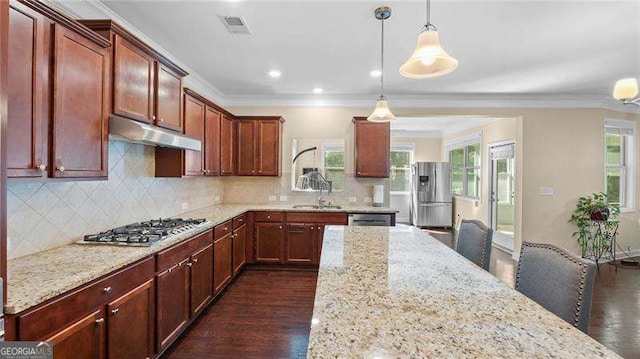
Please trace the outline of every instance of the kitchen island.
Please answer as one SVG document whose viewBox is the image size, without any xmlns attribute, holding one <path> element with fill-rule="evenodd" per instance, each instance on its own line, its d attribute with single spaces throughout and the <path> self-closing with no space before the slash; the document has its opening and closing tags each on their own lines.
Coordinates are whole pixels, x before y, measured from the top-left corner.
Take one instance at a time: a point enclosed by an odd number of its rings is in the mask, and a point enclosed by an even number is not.
<svg viewBox="0 0 640 359">
<path fill-rule="evenodd" d="M 501 357 L 510 358 L 593 358 L 598 357 L 619 358 L 615 353 L 513 289 L 424 232 L 414 227 L 353 227 L 331 226 L 326 228 L 319 271 L 309 343 L 308 358 L 454 358 L 462 357 L 491 358 Z"/>
</svg>

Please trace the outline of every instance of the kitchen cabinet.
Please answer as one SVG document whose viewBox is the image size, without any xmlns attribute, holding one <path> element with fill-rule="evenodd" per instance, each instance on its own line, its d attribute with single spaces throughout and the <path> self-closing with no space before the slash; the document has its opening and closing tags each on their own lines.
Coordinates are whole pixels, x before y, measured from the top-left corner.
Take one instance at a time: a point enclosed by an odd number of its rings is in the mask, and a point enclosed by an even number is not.
<svg viewBox="0 0 640 359">
<path fill-rule="evenodd" d="M 55 358 L 102 358 L 106 352 L 109 358 L 127 357 L 127 353 L 144 353 L 144 357 L 152 357 L 153 324 L 154 320 L 153 279 L 155 261 L 153 257 L 141 260 L 92 283 L 69 292 L 34 309 L 18 315 L 16 321 L 17 333 L 11 333 L 10 340 L 31 341 L 53 341 Z"/>
<path fill-rule="evenodd" d="M 255 253 L 255 263 L 284 263 L 283 249 L 285 233 L 284 224 L 284 212 L 275 212 L 267 211 L 265 212 L 254 212 L 254 218 L 255 222 L 254 227 Z"/>
<path fill-rule="evenodd" d="M 210 250 L 213 240 L 212 231 L 208 231 L 189 240 L 180 243 L 157 254 L 157 265 L 156 284 L 157 288 L 156 329 L 156 352 L 161 353 L 178 337 L 187 326 L 192 318 L 208 304 L 212 295 L 211 277 L 212 269 L 210 259 L 206 257 L 211 254 Z"/>
<path fill-rule="evenodd" d="M 205 126 L 204 145 L 204 174 L 207 176 L 216 176 L 220 175 L 220 168 L 222 160 L 221 157 L 221 113 L 213 108 L 208 106 L 205 108 L 205 118 L 204 122 Z"/>
<path fill-rule="evenodd" d="M 355 177 L 388 178 L 390 171 L 390 123 L 379 123 L 367 121 L 366 118 L 361 118 L 357 117 L 353 119 L 355 136 L 354 140 L 355 146 Z"/>
<path fill-rule="evenodd" d="M 112 359 L 143 358 L 153 358 L 154 324 L 154 283 L 151 279 L 114 301 L 107 305 L 107 358 Z"/>
<path fill-rule="evenodd" d="M 55 60 L 53 80 L 54 99 L 53 104 L 53 129 L 52 157 L 54 164 L 53 177 L 106 177 L 108 169 L 108 126 L 107 119 L 109 68 L 108 52 L 105 48 L 62 26 L 55 24 Z"/>
<path fill-rule="evenodd" d="M 233 232 L 232 236 L 233 240 L 233 274 L 234 276 L 238 274 L 246 262 L 246 242 L 247 238 L 246 231 L 247 228 L 246 219 L 247 216 L 244 214 L 233 219 Z"/>
<path fill-rule="evenodd" d="M 59 13 L 40 2 L 30 1 L 11 1 L 8 35 L 9 52 L 8 79 L 11 91 L 8 91 L 7 152 L 8 177 L 106 178 L 107 174 L 108 127 L 109 81 L 110 60 L 108 54 L 109 42 L 82 26 L 78 22 Z"/>
<path fill-rule="evenodd" d="M 312 224 L 296 223 L 287 223 L 286 228 L 287 228 L 285 244 L 284 262 L 290 264 L 311 264 L 316 254 L 315 245 L 317 237 L 315 233 L 316 225 Z"/>
<path fill-rule="evenodd" d="M 237 126 L 237 170 L 236 174 L 242 176 L 280 176 L 280 171 L 281 131 L 284 120 L 280 117 L 254 116 L 245 117 L 238 117 Z"/>
<path fill-rule="evenodd" d="M 104 357 L 104 334 L 106 325 L 103 311 L 102 309 L 93 312 L 70 325 L 66 328 L 53 336 L 43 340 L 49 342 L 53 345 L 53 356 L 57 359 L 66 359 L 85 358 L 100 359 Z"/>
<path fill-rule="evenodd" d="M 46 177 L 48 164 L 47 155 L 47 137 L 48 113 L 47 108 L 49 91 L 47 91 L 49 53 L 45 48 L 49 47 L 45 41 L 50 35 L 47 18 L 34 10 L 16 1 L 9 1 L 8 69 L 8 88 L 12 90 L 7 92 L 8 116 L 6 141 L 8 150 L 6 154 L 7 177 Z"/>
<path fill-rule="evenodd" d="M 185 109 L 184 113 L 185 121 L 185 133 L 186 135 L 200 140 L 204 149 L 204 143 L 205 113 L 206 105 L 202 102 L 189 95 L 185 94 L 184 99 Z M 199 151 L 189 150 L 183 150 L 169 149 L 172 151 L 183 151 L 184 155 L 184 175 L 189 176 L 198 176 L 204 174 L 204 150 Z"/>
<path fill-rule="evenodd" d="M 235 121 L 232 116 L 225 114 L 221 117 L 220 136 L 220 176 L 227 176 L 235 174 L 235 146 L 236 140 Z"/>
<path fill-rule="evenodd" d="M 215 228 L 214 251 L 214 290 L 217 294 L 223 289 L 225 285 L 229 283 L 232 278 L 233 272 L 233 255 L 232 248 L 233 244 L 232 221 L 228 221 Z"/>
<path fill-rule="evenodd" d="M 149 123 L 179 132 L 183 132 L 183 110 L 182 87 L 183 79 L 188 73 L 182 69 L 159 52 L 146 44 L 112 20 L 80 20 L 80 22 L 113 43 L 110 56 L 113 60 L 113 74 L 112 89 L 113 97 L 111 113 L 134 120 Z"/>
</svg>

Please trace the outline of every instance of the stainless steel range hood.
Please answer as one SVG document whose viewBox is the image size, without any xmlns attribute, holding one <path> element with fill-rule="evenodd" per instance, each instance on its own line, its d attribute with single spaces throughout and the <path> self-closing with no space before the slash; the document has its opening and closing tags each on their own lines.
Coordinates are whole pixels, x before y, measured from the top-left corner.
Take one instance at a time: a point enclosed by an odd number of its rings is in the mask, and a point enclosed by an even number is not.
<svg viewBox="0 0 640 359">
<path fill-rule="evenodd" d="M 153 146 L 174 148 L 201 151 L 202 146 L 200 140 L 169 130 L 153 125 L 139 122 L 118 116 L 113 115 L 109 119 L 109 137 L 115 140 L 119 140 Z"/>
</svg>

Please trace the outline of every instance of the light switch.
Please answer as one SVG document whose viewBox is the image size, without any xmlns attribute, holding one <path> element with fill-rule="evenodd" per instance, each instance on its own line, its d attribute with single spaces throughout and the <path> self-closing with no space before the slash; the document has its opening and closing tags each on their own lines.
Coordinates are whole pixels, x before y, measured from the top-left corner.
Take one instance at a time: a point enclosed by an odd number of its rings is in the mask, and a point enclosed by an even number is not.
<svg viewBox="0 0 640 359">
<path fill-rule="evenodd" d="M 357 198 L 354 196 L 350 196 L 348 199 L 348 200 L 350 203 L 354 203 L 357 202 Z"/>
<path fill-rule="evenodd" d="M 286 195 L 283 195 L 279 196 L 279 201 L 282 202 L 286 202 L 288 201 L 288 197 Z"/>
<path fill-rule="evenodd" d="M 276 200 L 276 196 L 274 195 L 270 195 L 272 196 L 268 196 L 268 201 L 273 202 L 277 201 Z"/>
<path fill-rule="evenodd" d="M 189 208 L 189 203 L 187 202 L 183 202 L 181 206 L 182 209 L 185 210 Z"/>
<path fill-rule="evenodd" d="M 215 202 L 219 202 L 220 201 L 220 197 L 221 196 L 218 195 L 214 196 L 214 200 Z"/>
<path fill-rule="evenodd" d="M 539 190 L 539 194 L 542 196 L 553 196 L 554 194 L 554 188 L 552 187 L 540 187 Z"/>
<path fill-rule="evenodd" d="M 372 197 L 364 197 L 364 202 L 367 203 L 371 203 L 372 201 Z"/>
</svg>

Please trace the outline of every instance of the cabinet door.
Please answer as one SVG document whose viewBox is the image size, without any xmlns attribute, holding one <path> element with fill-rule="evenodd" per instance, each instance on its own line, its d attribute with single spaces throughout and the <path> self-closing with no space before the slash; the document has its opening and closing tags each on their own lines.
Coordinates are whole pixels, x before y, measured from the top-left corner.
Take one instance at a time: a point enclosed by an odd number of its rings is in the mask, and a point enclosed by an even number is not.
<svg viewBox="0 0 640 359">
<path fill-rule="evenodd" d="M 191 315 L 193 316 L 205 308 L 213 294 L 213 244 L 211 244 L 192 255 L 191 264 Z"/>
<path fill-rule="evenodd" d="M 158 62 L 157 65 L 157 78 L 156 101 L 157 110 L 156 113 L 156 124 L 169 129 L 181 132 L 183 131 L 182 114 L 182 76 L 177 74 L 169 68 Z"/>
<path fill-rule="evenodd" d="M 325 225 L 316 225 L 316 242 L 315 240 L 316 248 L 316 253 L 313 264 L 318 264 L 320 263 L 322 247 L 323 243 L 323 238 L 325 227 Z"/>
<path fill-rule="evenodd" d="M 166 348 L 180 333 L 185 327 L 189 319 L 189 288 L 190 272 L 187 264 L 190 260 L 186 259 L 176 265 L 160 273 L 156 277 L 157 293 L 157 320 L 156 329 L 157 339 L 156 344 L 158 353 Z"/>
<path fill-rule="evenodd" d="M 287 224 L 287 230 L 285 244 L 285 263 L 294 264 L 311 264 L 315 257 L 316 256 L 314 243 L 316 235 L 316 224 L 295 224 Z"/>
<path fill-rule="evenodd" d="M 255 260 L 259 263 L 283 263 L 283 247 L 284 231 L 282 223 L 255 223 L 255 237 L 256 247 Z"/>
<path fill-rule="evenodd" d="M 107 305 L 107 355 L 108 359 L 149 358 L 153 358 L 154 310 L 154 293 L 153 280 L 149 280 L 138 287 Z"/>
<path fill-rule="evenodd" d="M 232 278 L 232 237 L 231 232 L 224 236 L 214 241 L 214 289 L 217 294 Z"/>
<path fill-rule="evenodd" d="M 262 120 L 257 122 L 257 137 L 258 141 L 256 159 L 257 171 L 257 175 L 264 176 L 278 176 L 279 172 L 280 152 L 279 153 L 280 143 L 280 123 L 276 120 Z"/>
<path fill-rule="evenodd" d="M 221 113 L 207 105 L 205 113 L 205 133 L 203 147 L 204 145 L 204 153 L 205 163 L 204 167 L 205 175 L 212 176 L 216 176 L 220 174 L 220 157 L 221 135 L 220 131 L 221 123 Z"/>
<path fill-rule="evenodd" d="M 45 50 L 49 44 L 44 42 L 48 32 L 46 20 L 42 15 L 15 1 L 11 1 L 9 10 L 8 59 L 8 89 L 7 94 L 8 110 L 7 133 L 7 177 L 46 177 L 47 171 L 46 150 L 48 141 L 46 128 L 48 117 L 47 105 L 48 61 L 48 54 Z"/>
<path fill-rule="evenodd" d="M 234 154 L 235 142 L 234 119 L 227 115 L 223 115 L 221 120 L 220 135 L 220 175 L 234 175 Z"/>
<path fill-rule="evenodd" d="M 154 103 L 155 61 L 152 57 L 124 38 L 115 34 L 114 54 L 113 95 L 113 113 L 125 117 L 135 120 L 150 123 L 154 123 Z"/>
<path fill-rule="evenodd" d="M 246 224 L 234 230 L 233 241 L 233 274 L 236 275 L 240 271 L 242 267 L 245 263 L 246 235 Z"/>
<path fill-rule="evenodd" d="M 355 149 L 356 177 L 365 177 L 384 178 L 389 177 L 390 145 L 390 128 L 389 123 L 375 123 L 364 120 L 355 120 Z"/>
<path fill-rule="evenodd" d="M 185 133 L 186 135 L 200 140 L 204 147 L 204 132 L 205 110 L 205 104 L 186 94 L 184 98 L 185 106 Z M 203 155 L 203 151 L 184 150 L 185 161 L 184 162 L 185 168 L 183 173 L 187 176 L 199 176 L 203 175 Z"/>
<path fill-rule="evenodd" d="M 238 141 L 237 146 L 237 175 L 246 175 L 250 176 L 256 174 L 256 126 L 256 121 L 250 120 L 239 120 L 237 123 L 237 137 Z"/>
<path fill-rule="evenodd" d="M 53 177 L 107 177 L 108 124 L 107 94 L 109 67 L 107 50 L 99 46 L 80 35 L 61 26 L 55 25 L 55 48 L 53 122 L 53 156 L 55 168 L 53 172 Z"/>
<path fill-rule="evenodd" d="M 74 359 L 78 358 L 99 359 L 104 357 L 104 340 L 105 322 L 103 309 L 96 311 L 72 324 L 53 336 L 44 340 L 46 342 L 51 342 L 53 346 L 53 356 L 57 359 Z"/>
</svg>

